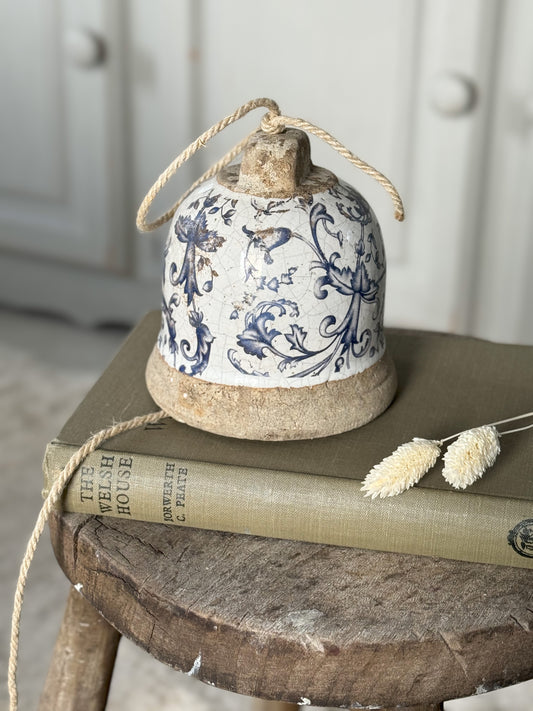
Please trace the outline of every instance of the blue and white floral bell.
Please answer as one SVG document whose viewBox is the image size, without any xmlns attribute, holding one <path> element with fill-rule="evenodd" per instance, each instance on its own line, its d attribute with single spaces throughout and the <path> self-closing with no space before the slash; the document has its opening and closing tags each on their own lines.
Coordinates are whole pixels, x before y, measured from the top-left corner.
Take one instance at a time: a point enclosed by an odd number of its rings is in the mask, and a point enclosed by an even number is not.
<svg viewBox="0 0 533 711">
<path fill-rule="evenodd" d="M 386 263 L 380 228 L 371 207 L 357 191 L 325 169 L 311 165 L 308 136 L 298 129 L 288 129 L 274 135 L 258 131 L 249 142 L 240 165 L 230 166 L 200 185 L 178 208 L 172 220 L 165 252 L 161 330 L 147 367 L 147 383 L 154 400 L 177 420 L 223 435 L 266 440 L 302 439 L 330 435 L 360 426 L 379 415 L 390 404 L 396 389 L 395 370 L 386 350 L 383 323 Z"/>
</svg>

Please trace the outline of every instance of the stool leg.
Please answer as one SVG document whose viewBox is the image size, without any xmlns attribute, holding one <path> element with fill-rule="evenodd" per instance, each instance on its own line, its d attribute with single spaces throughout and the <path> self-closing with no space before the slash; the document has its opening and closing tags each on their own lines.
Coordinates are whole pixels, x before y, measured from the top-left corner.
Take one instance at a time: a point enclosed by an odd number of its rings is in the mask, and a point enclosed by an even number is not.
<svg viewBox="0 0 533 711">
<path fill-rule="evenodd" d="M 114 628 L 110 626 L 88 602 L 75 589 L 71 587 L 66 608 L 37 711 L 103 711 L 105 707 L 120 635 Z"/>
</svg>

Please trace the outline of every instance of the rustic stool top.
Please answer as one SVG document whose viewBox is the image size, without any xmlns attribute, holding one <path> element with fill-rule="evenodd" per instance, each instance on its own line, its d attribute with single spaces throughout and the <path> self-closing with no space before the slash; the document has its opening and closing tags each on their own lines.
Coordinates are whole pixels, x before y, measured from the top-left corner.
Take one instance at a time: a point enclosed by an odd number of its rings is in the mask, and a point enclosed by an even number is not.
<svg viewBox="0 0 533 711">
<path fill-rule="evenodd" d="M 527 570 L 222 533 L 75 514 L 56 514 L 51 522 L 52 541 L 59 563 L 70 580 L 112 625 L 159 660 L 217 687 L 256 697 L 338 707 L 412 705 L 468 696 L 533 677 L 533 575 Z"/>
</svg>

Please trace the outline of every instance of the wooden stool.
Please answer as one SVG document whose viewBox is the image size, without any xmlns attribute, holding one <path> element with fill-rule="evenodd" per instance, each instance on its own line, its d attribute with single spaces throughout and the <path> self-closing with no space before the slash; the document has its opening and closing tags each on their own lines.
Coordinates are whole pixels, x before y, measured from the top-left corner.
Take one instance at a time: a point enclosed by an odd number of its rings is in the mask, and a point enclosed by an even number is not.
<svg viewBox="0 0 533 711">
<path fill-rule="evenodd" d="M 40 711 L 98 711 L 104 708 L 119 634 L 127 636 L 159 660 L 179 670 L 185 670 L 217 687 L 260 698 L 317 706 L 428 709 L 441 709 L 443 700 L 472 695 L 533 677 L 533 577 L 527 570 L 245 536 L 75 514 L 55 514 L 51 523 L 52 542 L 60 565 L 77 590 L 73 589 L 40 704 Z M 76 667 L 81 650 L 84 662 L 82 671 Z"/>
</svg>

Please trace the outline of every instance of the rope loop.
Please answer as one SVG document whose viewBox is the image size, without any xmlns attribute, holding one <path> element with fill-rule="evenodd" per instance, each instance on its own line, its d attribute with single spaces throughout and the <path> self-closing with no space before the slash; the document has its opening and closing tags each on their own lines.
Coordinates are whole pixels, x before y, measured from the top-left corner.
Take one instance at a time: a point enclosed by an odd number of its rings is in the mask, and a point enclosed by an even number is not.
<svg viewBox="0 0 533 711">
<path fill-rule="evenodd" d="M 151 222 L 147 222 L 147 215 L 155 197 L 182 165 L 201 148 L 206 146 L 210 139 L 254 109 L 261 107 L 268 109 L 268 113 L 261 119 L 260 128 L 264 133 L 275 134 L 283 132 L 287 126 L 299 128 L 313 134 L 328 144 L 355 166 L 376 180 L 390 194 L 395 210 L 395 218 L 402 222 L 405 216 L 403 203 L 397 190 L 388 178 L 364 161 L 356 156 L 339 141 L 326 131 L 302 119 L 288 117 L 281 114 L 278 104 L 270 98 L 259 98 L 247 102 L 206 131 L 177 156 L 152 186 L 139 207 L 136 224 L 140 232 L 148 232 L 156 229 L 171 219 L 178 207 L 197 186 L 215 175 L 239 155 L 247 145 L 251 134 L 241 141 L 220 160 L 212 166 L 162 215 Z"/>
<path fill-rule="evenodd" d="M 246 146 L 251 134 L 239 143 L 220 160 L 201 176 L 167 212 L 151 222 L 147 222 L 147 214 L 156 196 L 181 166 L 212 138 L 227 127 L 258 107 L 268 108 L 268 113 L 261 119 L 260 128 L 264 133 L 275 134 L 283 132 L 287 126 L 299 128 L 316 136 L 328 144 L 356 167 L 375 179 L 390 195 L 395 208 L 395 218 L 399 221 L 403 221 L 405 213 L 400 195 L 389 179 L 370 165 L 356 156 L 339 141 L 326 131 L 300 118 L 292 118 L 281 114 L 278 104 L 270 98 L 261 98 L 252 100 L 244 104 L 233 113 L 223 119 L 202 134 L 179 155 L 158 178 L 143 200 L 137 214 L 137 226 L 140 231 L 145 232 L 154 230 L 171 219 L 177 208 L 196 187 L 216 174 L 233 160 Z"/>
</svg>

